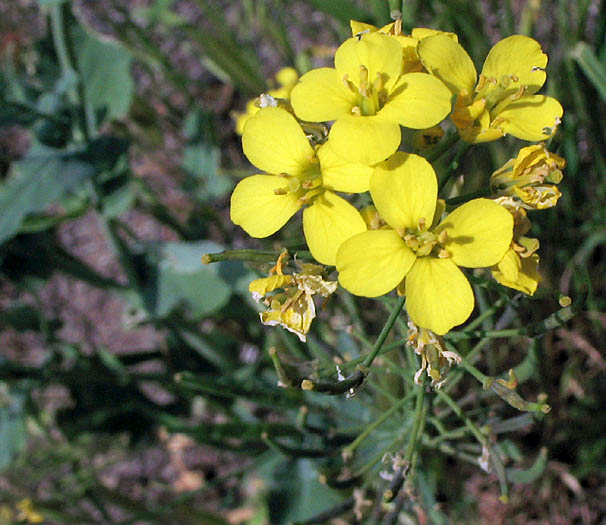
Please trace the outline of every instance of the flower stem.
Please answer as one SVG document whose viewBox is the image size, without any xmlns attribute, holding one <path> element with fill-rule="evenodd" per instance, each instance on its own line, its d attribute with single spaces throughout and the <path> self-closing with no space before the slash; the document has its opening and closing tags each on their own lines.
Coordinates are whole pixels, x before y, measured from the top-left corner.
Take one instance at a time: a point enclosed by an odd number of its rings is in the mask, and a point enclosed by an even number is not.
<svg viewBox="0 0 606 525">
<path fill-rule="evenodd" d="M 205 254 L 202 257 L 202 263 L 207 264 L 229 260 L 238 260 L 261 263 L 275 262 L 282 252 L 278 251 L 272 251 L 248 249 L 242 249 L 240 250 L 227 250 L 222 252 Z M 313 259 L 309 251 L 298 251 L 295 255 L 300 259 L 313 260 Z"/>
<path fill-rule="evenodd" d="M 415 410 L 415 417 L 413 427 L 409 439 L 405 457 L 406 461 L 410 464 L 412 460 L 417 445 L 419 441 L 419 436 L 421 427 L 424 426 L 424 420 L 427 412 L 424 410 L 425 390 L 425 375 L 423 375 L 422 382 L 417 388 L 417 394 Z"/>
<path fill-rule="evenodd" d="M 487 450 L 492 464 L 495 470 L 500 483 L 501 493 L 500 499 L 504 502 L 508 502 L 508 487 L 506 479 L 506 475 L 504 466 L 500 458 L 488 441 L 486 437 L 449 395 L 440 389 L 434 389 L 435 394 L 448 405 L 453 411 L 466 425 L 483 448 Z"/>
<path fill-rule="evenodd" d="M 405 302 L 405 296 L 401 296 L 391 312 L 389 317 L 378 337 L 370 353 L 363 362 L 363 367 L 369 368 L 381 349 L 386 339 L 403 307 Z"/>
<path fill-rule="evenodd" d="M 470 144 L 463 142 L 459 144 L 459 148 L 455 156 L 446 170 L 439 178 L 439 186 L 438 191 L 440 192 L 444 187 L 458 168 L 459 168 L 460 162 L 462 158 L 471 146 Z"/>
<path fill-rule="evenodd" d="M 480 190 L 455 197 L 446 200 L 446 205 L 449 206 L 461 204 L 477 198 L 486 197 L 492 194 L 490 188 L 485 188 Z"/>
<path fill-rule="evenodd" d="M 425 153 L 424 157 L 430 162 L 434 162 L 444 154 L 459 140 L 459 135 L 455 132 L 447 134 L 445 138 L 438 144 L 433 148 Z"/>
<path fill-rule="evenodd" d="M 401 399 L 389 409 L 386 411 L 363 431 L 351 444 L 344 448 L 344 452 L 351 455 L 362 442 L 378 427 L 395 413 L 399 409 L 406 404 L 411 396 L 412 392 Z"/>
</svg>

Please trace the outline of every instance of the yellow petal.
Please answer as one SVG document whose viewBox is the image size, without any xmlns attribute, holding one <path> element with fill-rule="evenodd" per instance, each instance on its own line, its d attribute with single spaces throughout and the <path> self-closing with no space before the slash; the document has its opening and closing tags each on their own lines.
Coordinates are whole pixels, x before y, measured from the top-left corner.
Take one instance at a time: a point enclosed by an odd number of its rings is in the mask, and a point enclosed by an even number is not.
<svg viewBox="0 0 606 525">
<path fill-rule="evenodd" d="M 424 38 L 420 41 L 417 51 L 423 64 L 428 71 L 443 81 L 453 94 L 457 94 L 464 90 L 472 94 L 477 78 L 476 69 L 470 57 L 460 44 L 448 36 L 442 34 Z"/>
<path fill-rule="evenodd" d="M 492 266 L 501 260 L 511 243 L 513 232 L 513 218 L 511 214 L 494 201 L 487 199 L 475 199 L 464 204 L 453 211 L 436 227 L 436 233 L 447 231 L 447 240 L 443 246 L 452 256 L 452 260 L 458 265 L 472 268 Z"/>
<path fill-rule="evenodd" d="M 292 286 L 294 279 L 292 275 L 274 275 L 267 277 L 253 280 L 249 285 L 249 291 L 252 295 L 253 299 L 257 302 L 271 292 L 279 288 L 284 288 L 288 286 Z"/>
<path fill-rule="evenodd" d="M 329 189 L 350 193 L 361 193 L 369 190 L 369 185 L 370 177 L 373 171 L 372 167 L 359 163 L 353 163 L 335 154 L 331 146 L 331 141 L 328 141 L 318 149 L 317 154 L 320 161 L 322 174 L 323 186 Z"/>
<path fill-rule="evenodd" d="M 415 261 L 416 257 L 394 230 L 372 230 L 356 235 L 342 244 L 337 253 L 337 268 L 339 272 L 339 281 L 341 285 L 353 294 L 370 297 L 380 296 L 394 289 L 403 279 Z"/>
<path fill-rule="evenodd" d="M 271 310 L 259 313 L 262 324 L 270 326 L 280 325 L 289 331 L 296 334 L 302 342 L 306 342 L 306 335 L 309 331 L 311 324 L 316 314 L 313 299 L 310 294 L 300 293 L 287 309 Z"/>
<path fill-rule="evenodd" d="M 370 192 L 376 207 L 383 220 L 395 230 L 405 228 L 417 228 L 421 219 L 425 219 L 425 225 L 429 227 L 433 219 L 436 205 L 437 193 L 437 179 L 434 171 L 428 161 L 417 155 L 398 152 L 376 167 L 370 181 Z"/>
<path fill-rule="evenodd" d="M 394 87 L 389 93 L 388 99 L 382 109 L 376 114 L 382 117 L 397 122 L 403 126 L 415 129 L 424 129 L 435 125 L 442 121 L 451 111 L 451 93 L 444 83 L 437 78 L 427 74 L 415 72 L 402 75 Z"/>
<path fill-rule="evenodd" d="M 354 20 L 350 20 L 350 26 L 353 38 L 360 33 L 369 32 L 374 32 L 378 30 L 376 26 L 366 23 Z"/>
<path fill-rule="evenodd" d="M 314 152 L 300 126 L 294 117 L 284 109 L 269 107 L 260 110 L 246 122 L 242 138 L 243 151 L 252 164 L 261 170 L 271 174 L 288 173 L 292 175 L 303 173 L 309 169 L 313 162 Z"/>
<path fill-rule="evenodd" d="M 554 98 L 541 95 L 523 97 L 511 103 L 495 117 L 500 122 L 496 125 L 505 132 L 523 140 L 534 141 L 546 140 L 552 136 L 563 115 L 563 109 L 559 102 Z"/>
<path fill-rule="evenodd" d="M 537 288 L 540 278 L 538 271 L 539 257 L 536 253 L 527 258 L 520 258 L 513 249 L 509 249 L 502 261 L 492 269 L 492 275 L 495 280 L 503 285 L 530 295 L 534 294 Z"/>
<path fill-rule="evenodd" d="M 293 88 L 290 94 L 291 104 L 297 116 L 303 120 L 320 122 L 334 120 L 343 114 L 348 114 L 356 104 L 356 96 L 343 82 L 342 75 L 332 68 L 319 68 L 304 74 L 297 85 Z"/>
<path fill-rule="evenodd" d="M 411 32 L 411 36 L 419 40 L 426 38 L 430 36 L 439 35 L 443 35 L 447 36 L 456 42 L 458 42 L 458 36 L 454 33 L 448 32 L 444 32 L 439 30 L 428 28 L 413 28 Z"/>
<path fill-rule="evenodd" d="M 275 78 L 279 85 L 284 87 L 291 88 L 298 82 L 299 76 L 297 72 L 294 68 L 290 67 L 285 67 L 276 72 Z"/>
<path fill-rule="evenodd" d="M 470 285 L 466 277 L 452 260 L 429 257 L 418 258 L 406 277 L 405 285 L 406 309 L 412 321 L 418 326 L 429 329 L 440 335 L 447 333 L 451 328 L 466 321 L 473 311 L 474 303 L 474 296 Z"/>
<path fill-rule="evenodd" d="M 361 36 L 348 39 L 338 48 L 335 54 L 335 66 L 341 80 L 347 74 L 347 78 L 357 86 L 360 82 L 360 67 L 364 66 L 368 71 L 368 81 L 371 85 L 376 79 L 378 74 L 382 74 L 385 88 L 389 90 L 401 73 L 402 63 L 402 51 L 399 43 L 391 36 L 377 32 L 361 34 Z"/>
<path fill-rule="evenodd" d="M 247 233 L 253 237 L 261 238 L 269 236 L 279 230 L 298 210 L 301 206 L 297 193 L 288 193 L 284 195 L 275 195 L 274 190 L 282 188 L 287 184 L 285 179 L 276 176 L 266 175 L 254 175 L 241 180 L 232 193 L 230 212 L 232 222 L 242 227 Z"/>
<path fill-rule="evenodd" d="M 500 41 L 492 47 L 483 65 L 482 75 L 489 79 L 494 79 L 501 85 L 510 82 L 511 87 L 507 89 L 501 97 L 503 98 L 508 95 L 516 92 L 521 85 L 527 86 L 526 93 L 532 94 L 539 90 L 546 80 L 545 68 L 548 60 L 547 55 L 542 52 L 540 44 L 533 39 L 522 35 L 514 35 Z M 512 75 L 516 77 L 517 81 L 510 79 Z"/>
<path fill-rule="evenodd" d="M 355 235 L 366 230 L 366 225 L 360 214 L 353 206 L 343 199 L 330 191 L 326 191 L 314 200 L 313 204 L 304 210 L 303 217 L 304 234 L 311 253 L 318 262 L 327 265 L 335 265 L 337 250 L 343 242 Z"/>
<path fill-rule="evenodd" d="M 401 133 L 399 125 L 395 122 L 386 120 L 377 115 L 373 116 L 365 116 L 343 115 L 333 125 L 329 135 L 332 149 L 338 156 L 350 160 L 351 162 L 372 165 L 384 160 L 397 150 L 401 140 Z"/>
</svg>

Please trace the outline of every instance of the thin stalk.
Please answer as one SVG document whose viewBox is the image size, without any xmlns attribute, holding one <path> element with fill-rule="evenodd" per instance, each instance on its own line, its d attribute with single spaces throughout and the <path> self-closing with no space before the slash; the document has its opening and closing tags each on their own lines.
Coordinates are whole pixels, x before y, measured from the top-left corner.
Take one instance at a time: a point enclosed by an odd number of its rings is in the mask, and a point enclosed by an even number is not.
<svg viewBox="0 0 606 525">
<path fill-rule="evenodd" d="M 421 428 L 424 424 L 426 413 L 424 409 L 425 391 L 425 375 L 423 375 L 422 383 L 418 385 L 416 394 L 417 394 L 413 427 L 409 437 L 405 458 L 408 463 L 411 463 L 416 449 Z"/>
<path fill-rule="evenodd" d="M 435 161 L 441 157 L 444 154 L 451 149 L 451 147 L 459 141 L 459 136 L 457 132 L 451 132 L 438 144 L 435 147 L 428 151 L 423 155 L 430 163 Z"/>
<path fill-rule="evenodd" d="M 459 145 L 458 151 L 455 156 L 446 170 L 440 177 L 439 182 L 438 192 L 440 192 L 448 182 L 452 176 L 460 166 L 460 163 L 463 157 L 470 148 L 471 146 L 470 144 L 463 142 Z"/>
<path fill-rule="evenodd" d="M 389 317 L 378 337 L 371 352 L 366 358 L 363 363 L 363 367 L 369 368 L 380 351 L 385 341 L 404 305 L 406 299 L 405 296 L 401 296 L 391 312 Z"/>
<path fill-rule="evenodd" d="M 351 444 L 344 448 L 343 452 L 349 455 L 351 455 L 364 440 L 377 428 L 394 414 L 398 410 L 406 404 L 411 397 L 412 392 L 411 392 L 395 404 L 372 423 L 368 426 L 366 428 Z"/>
<path fill-rule="evenodd" d="M 466 194 L 448 199 L 446 199 L 446 205 L 451 206 L 461 204 L 477 198 L 486 197 L 491 195 L 491 191 L 488 187 L 477 191 L 468 193 Z"/>
<path fill-rule="evenodd" d="M 242 249 L 240 250 L 227 250 L 222 252 L 206 254 L 202 256 L 202 263 L 207 264 L 228 260 L 237 260 L 262 263 L 275 262 L 282 252 L 278 251 L 268 251 L 249 249 Z M 295 254 L 298 259 L 313 260 L 309 251 L 297 251 Z"/>
<path fill-rule="evenodd" d="M 498 477 L 501 489 L 501 495 L 500 499 L 504 502 L 508 501 L 508 486 L 507 486 L 505 470 L 501 460 L 484 435 L 481 431 L 462 410 L 452 398 L 446 393 L 440 389 L 434 389 L 436 395 L 448 405 L 453 411 L 466 425 L 483 448 L 488 450 L 489 454 Z"/>
</svg>

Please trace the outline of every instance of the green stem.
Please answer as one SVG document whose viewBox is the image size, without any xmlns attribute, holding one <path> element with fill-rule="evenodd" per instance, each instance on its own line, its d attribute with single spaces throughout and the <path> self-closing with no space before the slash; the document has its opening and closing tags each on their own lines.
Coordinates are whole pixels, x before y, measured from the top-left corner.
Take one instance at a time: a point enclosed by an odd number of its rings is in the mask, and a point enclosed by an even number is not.
<svg viewBox="0 0 606 525">
<path fill-rule="evenodd" d="M 470 148 L 471 146 L 470 144 L 463 142 L 459 146 L 458 151 L 445 172 L 441 175 L 439 179 L 439 183 L 438 192 L 440 192 L 444 187 L 458 168 L 459 168 L 461 159 Z"/>
<path fill-rule="evenodd" d="M 405 302 L 405 296 L 401 296 L 391 312 L 389 317 L 378 337 L 370 353 L 363 362 L 363 367 L 369 368 L 381 349 L 386 339 L 403 307 Z"/>
<path fill-rule="evenodd" d="M 484 435 L 481 431 L 470 419 L 450 396 L 440 389 L 435 389 L 434 391 L 438 397 L 446 403 L 452 410 L 466 425 L 483 448 L 487 449 L 498 477 L 501 489 L 501 495 L 500 499 L 505 503 L 508 499 L 508 486 L 507 486 L 505 470 L 501 460 Z"/>
<path fill-rule="evenodd" d="M 240 250 L 227 250 L 222 252 L 206 254 L 202 256 L 202 263 L 207 264 L 228 260 L 238 260 L 262 263 L 275 262 L 282 252 L 278 251 L 268 251 L 249 249 L 242 249 Z M 314 260 L 309 251 L 297 251 L 295 254 L 297 259 Z"/>
<path fill-rule="evenodd" d="M 435 161 L 448 151 L 453 145 L 457 143 L 459 139 L 459 135 L 455 132 L 451 132 L 438 144 L 435 147 L 428 151 L 423 155 L 430 163 Z"/>
<path fill-rule="evenodd" d="M 477 338 L 482 339 L 503 338 L 521 336 L 526 336 L 528 332 L 528 329 L 524 327 L 516 328 L 498 330 L 481 330 L 456 332 L 452 332 L 446 335 L 445 338 L 451 341 L 457 341 L 467 339 L 472 339 Z"/>
<path fill-rule="evenodd" d="M 386 411 L 363 431 L 351 444 L 346 447 L 343 452 L 349 455 L 351 455 L 364 440 L 378 427 L 389 418 L 398 410 L 408 402 L 411 396 L 412 392 L 411 392 Z"/>
<path fill-rule="evenodd" d="M 417 388 L 417 396 L 415 410 L 415 417 L 412 431 L 411 431 L 406 452 L 405 458 L 409 464 L 411 462 L 417 446 L 421 427 L 424 423 L 426 413 L 424 409 L 425 389 L 425 375 L 423 375 L 422 382 Z"/>
<path fill-rule="evenodd" d="M 490 188 L 483 188 L 483 189 L 473 192 L 459 196 L 448 199 L 446 199 L 446 205 L 451 206 L 461 204 L 477 198 L 487 197 L 492 194 Z"/>
</svg>

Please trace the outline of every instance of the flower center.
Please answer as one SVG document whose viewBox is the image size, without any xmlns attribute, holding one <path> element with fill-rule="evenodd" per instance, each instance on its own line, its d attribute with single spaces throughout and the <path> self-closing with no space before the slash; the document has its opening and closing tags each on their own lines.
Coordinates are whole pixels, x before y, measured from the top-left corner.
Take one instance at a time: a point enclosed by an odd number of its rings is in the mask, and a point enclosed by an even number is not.
<svg viewBox="0 0 606 525">
<path fill-rule="evenodd" d="M 450 252 L 443 247 L 447 239 L 447 232 L 443 231 L 438 234 L 427 229 L 426 220 L 423 218 L 419 220 L 418 227 L 415 229 L 408 228 L 397 231 L 406 244 L 418 257 L 429 256 L 440 258 L 447 258 L 451 256 Z"/>
<path fill-rule="evenodd" d="M 274 194 L 279 195 L 296 194 L 301 205 L 309 204 L 313 199 L 324 192 L 323 182 L 321 172 L 318 165 L 301 174 L 293 175 L 286 173 L 281 173 L 276 176 L 285 179 L 285 185 L 274 190 Z"/>
<path fill-rule="evenodd" d="M 384 86 L 383 74 L 378 72 L 372 83 L 369 80 L 369 74 L 368 69 L 361 64 L 359 81 L 357 84 L 350 80 L 346 74 L 342 79 L 345 84 L 356 96 L 356 104 L 352 109 L 352 114 L 360 116 L 368 116 L 375 115 L 383 106 L 387 98 L 387 93 Z"/>
<path fill-rule="evenodd" d="M 477 91 L 474 100 L 485 99 L 487 107 L 492 115 L 497 115 L 501 112 L 512 102 L 522 97 L 527 90 L 527 86 L 519 83 L 519 78 L 514 74 L 509 75 L 503 75 L 500 79 L 485 77 L 484 75 L 480 75 L 475 91 Z M 511 92 L 511 88 L 517 88 L 516 92 Z"/>
</svg>

